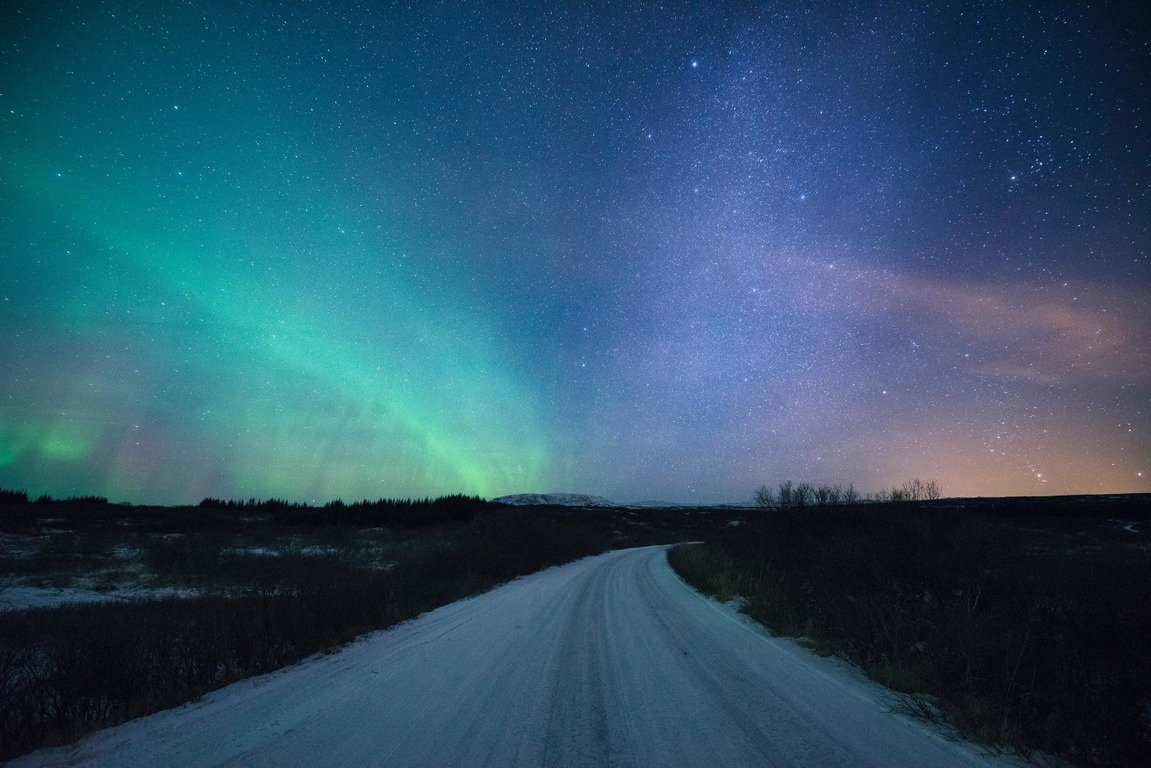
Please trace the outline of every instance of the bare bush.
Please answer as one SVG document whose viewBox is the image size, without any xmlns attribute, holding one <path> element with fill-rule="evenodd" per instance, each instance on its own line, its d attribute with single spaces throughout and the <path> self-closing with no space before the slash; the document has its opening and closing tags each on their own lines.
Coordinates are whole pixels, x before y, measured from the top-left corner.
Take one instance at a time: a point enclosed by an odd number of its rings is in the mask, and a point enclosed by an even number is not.
<svg viewBox="0 0 1151 768">
<path fill-rule="evenodd" d="M 755 492 L 753 498 L 756 505 L 762 508 L 774 508 L 777 504 L 775 495 L 772 489 L 765 484 L 759 487 Z"/>
<path fill-rule="evenodd" d="M 778 491 L 778 505 L 780 509 L 786 509 L 794 506 L 794 485 L 792 481 L 788 480 L 779 482 Z"/>
<path fill-rule="evenodd" d="M 924 489 L 924 498 L 927 500 L 936 500 L 942 497 L 942 492 L 941 486 L 937 480 L 932 479 L 925 484 Z"/>
<path fill-rule="evenodd" d="M 856 504 L 862 502 L 862 497 L 851 483 L 845 488 L 839 484 L 815 484 L 804 482 L 796 484 L 789 480 L 779 483 L 778 492 L 766 485 L 762 485 L 755 491 L 753 498 L 757 506 L 766 508 L 789 509 L 803 508 L 808 506 L 825 507 L 846 504 Z"/>
<path fill-rule="evenodd" d="M 872 495 L 871 500 L 877 503 L 897 503 L 935 500 L 941 498 L 942 493 L 941 486 L 937 480 L 926 481 L 916 478 L 907 481 L 899 486 L 895 486 L 889 489 L 881 490 Z"/>
<path fill-rule="evenodd" d="M 941 487 L 937 480 L 922 481 L 919 477 L 905 482 L 899 489 L 892 489 L 893 501 L 915 501 L 934 500 L 941 497 Z"/>
<path fill-rule="evenodd" d="M 815 487 L 814 492 L 815 503 L 819 506 L 822 507 L 839 503 L 842 495 L 842 490 L 838 485 L 834 486 L 825 484 L 821 484 Z"/>
</svg>

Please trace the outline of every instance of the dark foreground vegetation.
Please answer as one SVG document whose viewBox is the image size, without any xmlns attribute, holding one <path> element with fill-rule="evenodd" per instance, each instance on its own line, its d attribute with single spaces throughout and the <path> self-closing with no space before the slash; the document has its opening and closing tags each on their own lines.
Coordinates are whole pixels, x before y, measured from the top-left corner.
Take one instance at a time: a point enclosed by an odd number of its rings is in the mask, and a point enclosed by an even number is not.
<svg viewBox="0 0 1151 768">
<path fill-rule="evenodd" d="M 104 591 L 115 600 L 0 612 L 0 760 L 184 702 L 245 677 L 279 668 L 534 570 L 618 547 L 699 539 L 705 543 L 673 549 L 671 562 L 688 581 L 725 601 L 739 596 L 744 611 L 779 634 L 796 637 L 817 652 L 845 657 L 899 693 L 913 713 L 945 723 L 985 744 L 1058 754 L 1079 765 L 1151 766 L 1151 496 L 896 501 L 858 498 L 850 488 L 839 495 L 775 493 L 755 510 L 682 510 L 541 507 L 511 508 L 461 496 L 419 501 L 333 502 L 321 508 L 276 501 L 206 499 L 194 508 L 132 507 L 93 497 L 56 500 L 0 490 L 0 607 L 14 586 Z"/>
<path fill-rule="evenodd" d="M 949 724 L 963 735 L 989 745 L 1057 754 L 1081 766 L 1151 766 L 1151 496 L 1139 496 L 925 501 L 762 511 L 746 517 L 744 524 L 701 537 L 706 543 L 673 548 L 669 558 L 679 574 L 703 591 L 725 601 L 738 597 L 743 611 L 776 633 L 797 638 L 820 654 L 835 654 L 861 666 L 871 677 L 897 691 L 915 714 Z"/>
<path fill-rule="evenodd" d="M 44 746 L 69 742 L 90 731 L 183 703 L 248 676 L 271 671 L 526 573 L 618 547 L 683 540 L 683 512 L 628 512 L 558 508 L 508 508 L 465 497 L 409 502 L 334 503 L 318 509 L 276 501 L 225 502 L 209 498 L 194 508 L 131 507 L 96 498 L 33 501 L 9 491 L 0 500 L 0 603 L 6 585 L 96 589 L 122 596 L 125 584 L 136 590 L 135 598 L 0 612 L 0 761 Z"/>
</svg>

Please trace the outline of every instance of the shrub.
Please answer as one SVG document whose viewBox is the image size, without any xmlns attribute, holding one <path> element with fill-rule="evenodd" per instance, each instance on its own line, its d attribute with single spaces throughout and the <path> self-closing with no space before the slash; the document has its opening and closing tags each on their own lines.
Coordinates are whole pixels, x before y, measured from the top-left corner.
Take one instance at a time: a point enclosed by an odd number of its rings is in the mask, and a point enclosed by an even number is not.
<svg viewBox="0 0 1151 768">
<path fill-rule="evenodd" d="M 922 713 L 937 713 L 968 735 L 986 743 L 1054 752 L 1077 762 L 1105 765 L 1151 765 L 1151 654 L 1151 559 L 1146 548 L 1121 539 L 1112 544 L 1097 534 L 1085 547 L 1083 535 L 1037 525 L 1032 517 L 1026 527 L 1002 519 L 939 510 L 871 505 L 765 516 L 712 536 L 705 544 L 674 549 L 668 559 L 686 580 L 723 599 L 738 594 L 746 599 L 744 611 L 779 634 L 806 637 L 863 667 L 872 677 L 907 696 L 908 706 Z"/>
</svg>

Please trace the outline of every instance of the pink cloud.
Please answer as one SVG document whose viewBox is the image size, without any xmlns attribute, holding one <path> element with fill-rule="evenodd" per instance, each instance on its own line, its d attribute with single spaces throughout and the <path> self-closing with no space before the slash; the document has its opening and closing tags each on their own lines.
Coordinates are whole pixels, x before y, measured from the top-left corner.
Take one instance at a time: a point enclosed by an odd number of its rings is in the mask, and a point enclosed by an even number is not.
<svg viewBox="0 0 1151 768">
<path fill-rule="evenodd" d="M 1116 286 L 1084 285 L 1039 286 L 1020 284 L 984 284 L 927 278 L 892 272 L 839 268 L 834 271 L 836 293 L 849 294 L 851 300 L 839 303 L 869 317 L 915 329 L 915 334 L 939 352 L 971 351 L 971 369 L 985 375 L 1052 385 L 1076 379 L 1142 381 L 1151 378 L 1151 292 Z"/>
</svg>

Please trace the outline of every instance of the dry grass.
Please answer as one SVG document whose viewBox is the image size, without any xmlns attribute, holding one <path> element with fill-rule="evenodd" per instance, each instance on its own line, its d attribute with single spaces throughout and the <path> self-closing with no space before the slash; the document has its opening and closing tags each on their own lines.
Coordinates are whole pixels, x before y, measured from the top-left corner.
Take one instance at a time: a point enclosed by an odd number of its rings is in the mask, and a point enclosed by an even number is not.
<svg viewBox="0 0 1151 768">
<path fill-rule="evenodd" d="M 861 666 L 874 679 L 907 695 L 908 708 L 949 723 L 971 739 L 1024 752 L 1041 749 L 1085 765 L 1151 765 L 1151 591 L 1151 543 L 1145 522 L 1128 527 L 1099 502 L 1075 516 L 1073 507 L 1059 507 L 1064 516 L 1009 517 L 943 509 L 938 505 L 873 506 L 796 513 L 768 512 L 746 525 L 710 536 L 705 544 L 675 548 L 670 558 L 677 571 L 707 594 L 744 597 L 746 613 L 781 635 L 799 637 L 820 653 L 835 653 Z M 1124 515 L 1148 509 L 1143 505 L 1117 510 Z"/>
<path fill-rule="evenodd" d="M 388 512 L 395 527 L 379 527 L 379 516 L 362 509 L 343 516 L 293 508 L 282 515 L 254 515 L 226 509 L 157 509 L 21 504 L 0 509 L 0 525 L 10 546 L 0 556 L 0 571 L 13 578 L 36 575 L 68 585 L 118 567 L 121 578 L 192 590 L 196 596 L 83 604 L 5 612 L 0 621 L 0 761 L 42 746 L 69 742 L 86 732 L 183 703 L 242 678 L 279 668 L 520 575 L 605 550 L 617 542 L 634 543 L 625 536 L 614 535 L 608 519 L 566 509 L 503 509 L 480 503 L 470 521 L 434 519 L 430 527 L 418 527 L 412 514 Z M 365 529 L 355 515 L 374 525 Z"/>
</svg>

